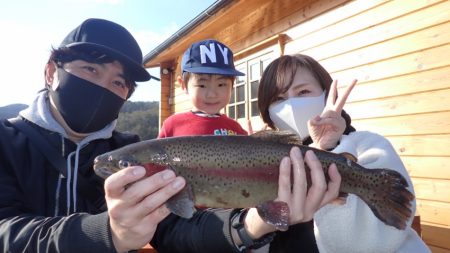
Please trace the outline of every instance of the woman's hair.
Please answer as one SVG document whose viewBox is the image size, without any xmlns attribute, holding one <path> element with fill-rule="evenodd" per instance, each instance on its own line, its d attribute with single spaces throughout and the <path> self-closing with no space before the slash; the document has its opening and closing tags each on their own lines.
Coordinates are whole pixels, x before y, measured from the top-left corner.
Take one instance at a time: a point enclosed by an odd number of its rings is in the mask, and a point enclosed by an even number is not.
<svg viewBox="0 0 450 253">
<path fill-rule="evenodd" d="M 110 63 L 116 60 L 101 52 L 93 50 L 77 50 L 65 47 L 62 47 L 57 49 L 53 48 L 52 49 L 50 57 L 48 63 L 54 62 L 58 67 L 62 67 L 66 63 L 71 62 L 75 60 L 82 60 L 90 63 L 101 64 Z M 122 64 L 124 71 L 125 81 L 128 88 L 129 89 L 127 98 L 131 96 L 135 90 L 137 84 L 129 78 L 128 70 L 124 64 Z"/>
<path fill-rule="evenodd" d="M 327 97 L 329 92 L 332 81 L 332 79 L 330 75 L 316 60 L 309 56 L 298 54 L 293 55 L 286 55 L 282 56 L 270 63 L 264 71 L 261 78 L 258 91 L 258 106 L 263 120 L 267 125 L 273 129 L 275 129 L 274 124 L 269 115 L 269 106 L 276 101 L 280 94 L 284 93 L 292 86 L 295 75 L 299 68 L 303 68 L 310 71 L 325 92 L 325 97 Z"/>
</svg>

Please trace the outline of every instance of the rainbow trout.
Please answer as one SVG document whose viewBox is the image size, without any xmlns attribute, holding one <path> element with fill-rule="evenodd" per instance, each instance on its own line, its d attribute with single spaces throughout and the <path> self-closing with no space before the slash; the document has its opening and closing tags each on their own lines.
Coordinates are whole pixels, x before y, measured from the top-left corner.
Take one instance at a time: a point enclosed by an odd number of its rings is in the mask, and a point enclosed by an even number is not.
<svg viewBox="0 0 450 253">
<path fill-rule="evenodd" d="M 148 140 L 128 145 L 99 156 L 95 159 L 94 168 L 96 174 L 104 178 L 119 170 L 132 165 L 140 165 L 146 168 L 148 176 L 169 167 L 187 180 L 186 188 L 165 203 L 171 212 L 182 217 L 190 218 L 196 210 L 195 206 L 218 208 L 236 208 L 257 207 L 259 213 L 264 220 L 282 230 L 287 230 L 289 212 L 287 204 L 273 201 L 277 196 L 279 166 L 282 158 L 289 155 L 290 150 L 294 145 L 298 146 L 303 154 L 308 150 L 313 150 L 315 154 L 322 164 L 325 174 L 329 180 L 327 171 L 330 164 L 335 163 L 342 178 L 340 192 L 344 194 L 355 194 L 368 205 L 376 217 L 385 223 L 398 229 L 405 229 L 408 220 L 411 216 L 411 201 L 415 198 L 407 189 L 408 183 L 399 172 L 387 169 L 365 169 L 347 156 L 303 146 L 296 135 L 270 131 L 264 131 L 248 136 L 190 136 Z M 306 168 L 308 184 L 310 184 L 310 171 Z"/>
</svg>

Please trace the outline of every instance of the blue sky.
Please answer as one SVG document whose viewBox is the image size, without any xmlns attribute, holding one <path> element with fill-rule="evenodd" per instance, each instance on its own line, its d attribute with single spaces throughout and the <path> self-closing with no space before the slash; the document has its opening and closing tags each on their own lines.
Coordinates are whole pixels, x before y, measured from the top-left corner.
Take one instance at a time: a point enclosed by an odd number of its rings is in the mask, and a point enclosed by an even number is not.
<svg viewBox="0 0 450 253">
<path fill-rule="evenodd" d="M 84 20 L 91 17 L 108 19 L 124 26 L 134 35 L 145 55 L 216 1 L 217 0 L 179 0 L 173 1 L 157 0 L 29 0 L 3 1 L 0 10 L 0 30 L 2 34 L 0 41 L 0 68 L 2 91 L 0 95 L 0 106 L 16 103 L 30 104 L 37 92 L 44 87 L 44 66 L 47 60 L 52 46 L 56 47 L 67 34 Z M 158 101 L 160 90 L 158 81 L 152 81 L 140 83 L 135 93 L 129 100 L 136 101 Z M 159 69 L 149 69 L 150 73 L 159 76 Z"/>
</svg>

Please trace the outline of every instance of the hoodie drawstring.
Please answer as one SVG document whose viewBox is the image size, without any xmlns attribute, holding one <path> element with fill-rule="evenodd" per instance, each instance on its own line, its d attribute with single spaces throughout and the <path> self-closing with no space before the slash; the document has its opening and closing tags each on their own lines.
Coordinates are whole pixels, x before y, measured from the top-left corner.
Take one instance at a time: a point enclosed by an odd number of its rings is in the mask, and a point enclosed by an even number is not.
<svg viewBox="0 0 450 253">
<path fill-rule="evenodd" d="M 73 198 L 73 211 L 75 212 L 77 211 L 76 206 L 77 208 L 77 188 L 79 161 L 79 153 L 82 147 L 86 146 L 85 145 L 81 146 L 82 145 L 77 144 L 77 148 L 75 152 L 75 160 L 74 164 L 73 173 L 72 194 Z M 71 153 L 72 156 L 74 153 Z M 70 158 L 67 159 L 70 161 Z"/>
<path fill-rule="evenodd" d="M 62 178 L 64 178 L 64 177 L 60 172 L 58 179 L 56 191 L 55 196 L 55 207 L 54 216 L 58 216 L 59 214 L 59 200 L 61 185 Z"/>
<path fill-rule="evenodd" d="M 58 179 L 57 186 L 55 194 L 55 207 L 54 216 L 58 216 L 59 214 L 59 202 L 62 179 L 64 178 L 64 175 L 60 172 L 59 175 Z M 61 149 L 61 156 L 64 157 L 65 153 L 65 139 L 62 135 L 61 138 L 61 144 L 62 142 Z M 59 168 L 60 171 L 63 169 L 64 168 Z"/>
<path fill-rule="evenodd" d="M 67 210 L 66 211 L 68 216 L 70 214 L 70 210 L 71 202 L 70 204 L 71 194 L 71 189 L 70 185 L 72 176 L 71 159 L 74 153 L 70 153 L 67 159 L 67 172 L 66 191 L 66 206 Z"/>
<path fill-rule="evenodd" d="M 66 160 L 67 165 L 67 169 L 66 174 L 67 175 L 66 182 L 66 212 L 68 216 L 71 213 L 73 204 L 73 212 L 76 212 L 77 208 L 77 184 L 78 178 L 79 156 L 80 150 L 88 144 L 86 143 L 83 145 L 76 144 L 78 145 L 75 151 L 69 154 Z M 61 181 L 64 176 L 61 172 L 58 180 L 57 187 L 55 195 L 55 203 L 56 201 L 55 210 L 55 216 L 59 215 L 59 202 L 61 187 Z M 62 154 L 64 157 L 65 151 L 65 138 L 61 135 L 62 141 Z M 74 166 L 72 168 L 72 158 L 75 156 Z M 73 175 L 73 180 L 71 179 Z"/>
<path fill-rule="evenodd" d="M 77 200 L 77 179 L 78 173 L 79 157 L 79 153 L 82 147 L 81 145 L 77 144 L 77 148 L 75 152 L 70 153 L 67 159 L 67 180 L 66 184 L 67 194 L 67 215 L 69 215 L 71 210 L 71 205 L 70 200 L 72 196 L 73 208 L 73 212 L 76 212 Z M 72 169 L 72 165 L 71 161 L 73 156 L 75 156 L 74 166 Z M 70 188 L 71 182 L 72 180 L 72 189 Z M 72 172 L 73 174 L 73 182 L 72 179 Z"/>
</svg>

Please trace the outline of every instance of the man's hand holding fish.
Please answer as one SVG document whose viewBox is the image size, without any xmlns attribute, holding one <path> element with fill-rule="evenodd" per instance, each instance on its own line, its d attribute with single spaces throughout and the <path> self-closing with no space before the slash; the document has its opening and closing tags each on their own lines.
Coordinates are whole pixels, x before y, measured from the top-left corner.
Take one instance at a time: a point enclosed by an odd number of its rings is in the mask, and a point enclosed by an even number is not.
<svg viewBox="0 0 450 253">
<path fill-rule="evenodd" d="M 121 252 L 131 248 L 138 248 L 147 243 L 153 236 L 159 223 L 171 212 L 165 207 L 164 203 L 183 188 L 185 184 L 185 180 L 180 177 L 176 177 L 174 172 L 170 170 L 164 170 L 152 176 L 143 178 L 146 173 L 144 168 L 140 166 L 131 166 L 112 175 L 105 180 L 105 193 L 113 239 L 116 249 Z"/>
</svg>

